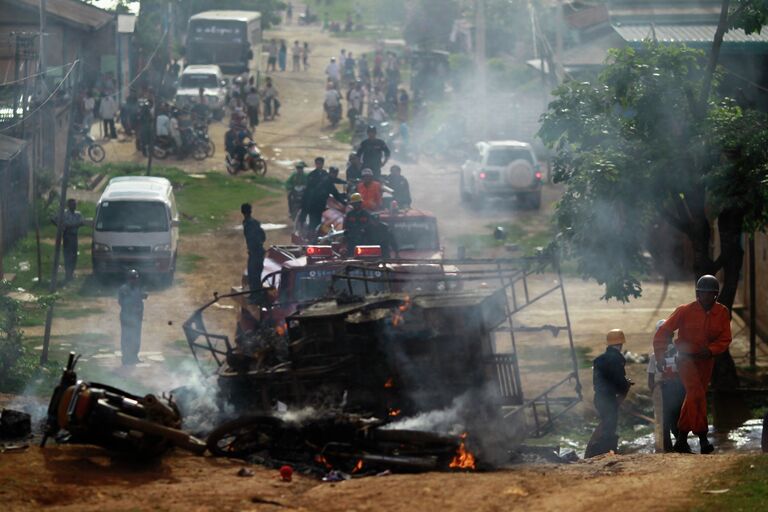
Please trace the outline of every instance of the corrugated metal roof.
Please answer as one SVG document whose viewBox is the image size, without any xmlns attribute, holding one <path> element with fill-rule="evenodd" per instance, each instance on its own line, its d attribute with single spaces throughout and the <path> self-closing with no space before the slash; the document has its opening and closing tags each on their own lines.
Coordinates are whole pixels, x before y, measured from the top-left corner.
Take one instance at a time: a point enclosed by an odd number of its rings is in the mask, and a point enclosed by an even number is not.
<svg viewBox="0 0 768 512">
<path fill-rule="evenodd" d="M 710 24 L 669 24 L 653 26 L 649 24 L 639 24 L 637 25 L 613 25 L 614 30 L 626 41 L 632 43 L 638 43 L 644 40 L 653 38 L 655 33 L 655 39 L 660 42 L 699 43 L 711 44 L 715 36 L 716 25 Z M 748 35 L 741 29 L 727 31 L 724 37 L 724 44 L 741 43 L 768 43 L 768 31 Z"/>
<path fill-rule="evenodd" d="M 70 23 L 87 27 L 93 30 L 99 29 L 114 19 L 114 15 L 106 11 L 77 0 L 48 0 L 46 9 L 49 15 L 57 17 Z M 39 12 L 40 0 L 10 0 L 14 3 Z"/>
</svg>

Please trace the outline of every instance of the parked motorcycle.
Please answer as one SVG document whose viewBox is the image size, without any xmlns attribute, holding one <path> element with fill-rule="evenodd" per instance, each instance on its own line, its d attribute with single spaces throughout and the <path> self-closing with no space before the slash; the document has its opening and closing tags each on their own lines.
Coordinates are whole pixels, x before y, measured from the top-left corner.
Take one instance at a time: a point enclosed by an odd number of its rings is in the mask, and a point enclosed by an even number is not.
<svg viewBox="0 0 768 512">
<path fill-rule="evenodd" d="M 182 143 L 182 148 L 178 147 L 175 141 L 172 137 L 156 137 L 152 155 L 157 159 L 162 160 L 172 155 L 183 157 L 190 153 L 192 158 L 198 161 L 202 161 L 208 156 L 209 148 L 205 141 L 200 140 L 191 135 L 188 135 L 188 141 Z"/>
<path fill-rule="evenodd" d="M 208 123 L 196 123 L 193 127 L 193 134 L 196 140 L 206 148 L 206 156 L 209 158 L 213 157 L 215 153 L 215 145 L 209 136 L 208 131 Z"/>
<path fill-rule="evenodd" d="M 228 154 L 226 157 L 226 166 L 228 174 L 235 175 L 244 170 L 250 170 L 259 175 L 264 176 L 267 172 L 267 162 L 262 156 L 256 144 L 253 140 L 248 139 L 243 142 L 246 146 L 246 151 L 242 165 L 234 158 Z"/>
<path fill-rule="evenodd" d="M 174 445 L 201 455 L 205 449 L 205 443 L 181 430 L 181 414 L 171 397 L 160 397 L 150 394 L 140 397 L 105 384 L 91 383 L 78 380 L 75 369 L 79 356 L 70 353 L 67 365 L 51 398 L 41 446 L 45 447 L 48 437 L 55 436 L 57 440 L 72 443 L 93 444 L 147 458 L 158 456 Z"/>
<path fill-rule="evenodd" d="M 87 128 L 80 128 L 75 136 L 75 147 L 72 154 L 73 157 L 79 160 L 83 160 L 86 153 L 90 160 L 95 163 L 98 163 L 104 160 L 105 156 L 105 149 L 93 139 Z"/>
</svg>

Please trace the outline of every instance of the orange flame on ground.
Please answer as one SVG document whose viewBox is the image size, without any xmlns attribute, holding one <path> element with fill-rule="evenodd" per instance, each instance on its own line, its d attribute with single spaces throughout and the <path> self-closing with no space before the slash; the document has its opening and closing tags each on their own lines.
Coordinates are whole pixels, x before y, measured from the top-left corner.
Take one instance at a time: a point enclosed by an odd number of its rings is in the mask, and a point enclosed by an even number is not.
<svg viewBox="0 0 768 512">
<path fill-rule="evenodd" d="M 399 326 L 403 321 L 403 317 L 401 312 L 399 310 L 395 310 L 393 313 L 392 318 L 392 325 L 395 327 Z"/>
<path fill-rule="evenodd" d="M 457 450 L 457 453 L 452 460 L 449 465 L 450 468 L 461 469 L 467 469 L 476 470 L 476 461 L 474 455 L 466 449 L 465 443 L 467 436 L 467 432 L 461 435 L 460 445 Z"/>
<path fill-rule="evenodd" d="M 353 474 L 359 471 L 363 468 L 364 464 L 362 459 L 359 459 L 356 464 L 353 470 L 352 471 Z"/>
<path fill-rule="evenodd" d="M 332 466 L 323 455 L 316 455 L 315 458 L 315 462 L 316 462 L 323 465 L 328 469 L 332 469 Z"/>
<path fill-rule="evenodd" d="M 389 409 L 388 415 L 392 417 L 395 417 L 401 414 L 401 409 L 393 408 L 391 409 Z"/>
<path fill-rule="evenodd" d="M 285 326 L 282 324 L 281 324 L 276 327 L 276 333 L 280 336 L 284 336 L 286 332 Z"/>
<path fill-rule="evenodd" d="M 384 388 L 390 388 L 394 387 L 393 379 L 390 377 L 385 381 L 384 386 Z"/>
</svg>

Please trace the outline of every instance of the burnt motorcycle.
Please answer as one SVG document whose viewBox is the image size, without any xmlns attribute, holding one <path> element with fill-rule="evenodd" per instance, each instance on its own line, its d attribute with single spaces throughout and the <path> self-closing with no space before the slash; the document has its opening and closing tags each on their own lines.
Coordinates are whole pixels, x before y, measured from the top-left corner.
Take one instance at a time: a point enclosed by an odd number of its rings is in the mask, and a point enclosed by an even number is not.
<svg viewBox="0 0 768 512">
<path fill-rule="evenodd" d="M 75 369 L 79 356 L 70 353 L 67 365 L 51 398 L 41 446 L 45 446 L 49 437 L 55 437 L 58 442 L 99 445 L 108 449 L 129 453 L 143 459 L 157 457 L 174 445 L 201 455 L 205 450 L 205 443 L 181 430 L 181 415 L 172 397 L 160 397 L 150 394 L 140 397 L 108 385 L 92 382 L 85 382 L 78 379 Z"/>
</svg>

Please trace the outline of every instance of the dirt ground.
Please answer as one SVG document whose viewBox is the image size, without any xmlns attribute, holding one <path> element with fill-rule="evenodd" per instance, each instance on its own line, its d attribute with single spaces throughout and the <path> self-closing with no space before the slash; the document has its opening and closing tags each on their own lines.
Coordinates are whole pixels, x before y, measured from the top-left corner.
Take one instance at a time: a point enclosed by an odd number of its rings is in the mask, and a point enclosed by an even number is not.
<svg viewBox="0 0 768 512">
<path fill-rule="evenodd" d="M 705 465 L 699 457 L 679 455 L 652 455 L 606 456 L 567 465 L 536 464 L 488 473 L 470 473 L 374 476 L 335 483 L 321 482 L 313 478 L 295 475 L 291 483 L 280 482 L 277 471 L 249 465 L 256 475 L 241 478 L 236 474 L 243 465 L 235 461 L 176 454 L 147 467 L 108 457 L 100 448 L 61 446 L 42 449 L 34 447 L 23 453 L 9 453 L 0 457 L 0 499 L 7 510 L 116 511 L 128 510 L 207 511 L 279 510 L 324 511 L 424 511 L 470 510 L 483 511 L 521 510 L 586 512 L 602 508 L 613 510 L 625 507 L 629 510 L 682 510 L 705 489 L 717 488 L 712 476 L 728 469 L 741 455 L 731 454 L 708 458 Z"/>
<path fill-rule="evenodd" d="M 22 452 L 0 454 L 0 502 L 10 510 L 269 510 L 281 508 L 301 510 L 502 510 L 506 509 L 583 511 L 625 503 L 635 510 L 684 508 L 714 474 L 726 471 L 741 455 L 720 454 L 707 458 L 666 455 L 611 456 L 568 465 L 521 466 L 491 473 L 404 475 L 364 478 L 331 485 L 303 476 L 288 484 L 277 481 L 277 472 L 254 466 L 255 477 L 241 478 L 236 475 L 241 463 L 174 453 L 148 468 L 109 458 L 103 451 L 92 447 L 54 446 L 42 450 L 34 447 Z M 57 340 L 52 347 L 54 359 L 73 349 L 86 354 L 86 365 L 112 377 L 112 384 L 129 386 L 135 382 L 164 391 L 188 378 L 192 360 L 182 338 L 181 323 L 216 291 L 223 293 L 236 284 L 245 265 L 245 253 L 235 204 L 230 225 L 212 233 L 184 237 L 180 251 L 206 256 L 194 272 L 182 273 L 173 287 L 149 291 L 145 317 L 141 365 L 131 369 L 120 369 L 118 315 L 113 290 L 108 288 L 81 301 L 81 308 L 94 310 L 89 317 L 73 319 L 56 318 L 54 335 L 75 335 L 65 343 Z M 311 161 L 316 155 L 324 155 L 328 165 L 342 165 L 350 148 L 331 139 L 329 129 L 322 124 L 323 70 L 329 58 L 343 47 L 357 54 L 371 45 L 333 38 L 313 27 L 290 26 L 267 32 L 266 37 L 307 40 L 313 48 L 308 72 L 273 74 L 283 101 L 282 117 L 257 127 L 256 138 L 270 161 L 270 175 L 287 178 L 292 160 Z M 648 352 L 654 321 L 669 315 L 677 305 L 693 299 L 690 283 L 646 283 L 643 298 L 626 304 L 600 302 L 602 291 L 598 285 L 569 277 L 565 283 L 576 345 L 591 350 L 592 357 L 602 351 L 605 332 L 619 326 L 628 334 L 627 349 L 640 353 Z M 517 221 L 533 229 L 546 229 L 558 190 L 548 185 L 541 213 L 496 206 L 473 213 L 460 204 L 457 183 L 459 162 L 449 164 L 424 160 L 403 166 L 405 175 L 410 179 L 415 205 L 438 214 L 441 236 L 449 257 L 456 253 L 452 240 L 458 235 L 485 230 L 488 223 Z M 168 162 L 192 173 L 210 170 L 223 172 L 223 123 L 211 127 L 211 136 L 218 146 L 216 158 L 202 162 Z M 285 200 L 274 197 L 255 204 L 255 215 L 263 222 L 288 223 Z M 142 161 L 130 142 L 112 142 L 107 145 L 108 161 Z M 532 323 L 562 323 L 558 304 L 545 301 L 528 317 Z M 738 359 L 746 354 L 746 337 L 737 323 L 734 353 Z M 581 372 L 587 394 L 576 414 L 589 412 L 590 371 Z M 268 231 L 268 244 L 288 241 L 288 230 Z M 224 308 L 216 313 L 220 325 L 232 325 L 234 310 Z M 631 365 L 630 372 L 642 383 L 644 365 Z M 562 335 L 546 342 L 548 347 L 565 346 L 567 339 Z M 531 338 L 520 342 L 541 345 L 540 340 Z M 543 275 L 541 280 L 552 282 L 557 276 Z M 40 328 L 29 328 L 27 334 L 40 334 Z M 182 361 L 189 363 L 179 372 Z"/>
</svg>

